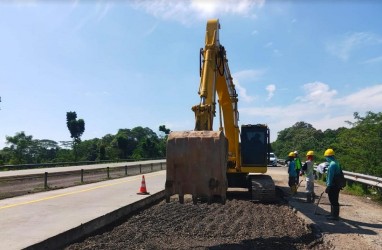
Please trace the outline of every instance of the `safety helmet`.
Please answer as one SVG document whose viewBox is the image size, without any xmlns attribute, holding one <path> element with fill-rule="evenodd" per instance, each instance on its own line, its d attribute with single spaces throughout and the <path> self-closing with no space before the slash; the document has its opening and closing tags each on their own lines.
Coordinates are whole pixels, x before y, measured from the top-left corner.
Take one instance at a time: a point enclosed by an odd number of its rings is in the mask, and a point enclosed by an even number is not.
<svg viewBox="0 0 382 250">
<path fill-rule="evenodd" d="M 314 151 L 311 150 L 307 152 L 306 156 L 313 156 L 314 155 Z"/>
<path fill-rule="evenodd" d="M 326 150 L 324 154 L 325 158 L 327 156 L 334 156 L 335 154 L 333 149 L 330 148 Z"/>
<path fill-rule="evenodd" d="M 295 152 L 294 150 L 294 154 L 297 155 L 298 153 L 297 149 Z"/>
<path fill-rule="evenodd" d="M 294 157 L 295 155 L 295 153 L 294 152 L 290 152 L 288 156 L 290 157 Z"/>
</svg>

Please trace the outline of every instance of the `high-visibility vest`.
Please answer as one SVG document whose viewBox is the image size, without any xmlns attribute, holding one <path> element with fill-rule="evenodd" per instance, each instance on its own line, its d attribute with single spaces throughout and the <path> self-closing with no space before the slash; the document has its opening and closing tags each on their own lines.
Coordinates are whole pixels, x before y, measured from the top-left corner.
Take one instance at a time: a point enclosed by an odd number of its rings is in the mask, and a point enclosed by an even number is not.
<svg viewBox="0 0 382 250">
<path fill-rule="evenodd" d="M 295 158 L 295 168 L 296 170 L 300 170 L 302 166 L 300 158 Z"/>
</svg>

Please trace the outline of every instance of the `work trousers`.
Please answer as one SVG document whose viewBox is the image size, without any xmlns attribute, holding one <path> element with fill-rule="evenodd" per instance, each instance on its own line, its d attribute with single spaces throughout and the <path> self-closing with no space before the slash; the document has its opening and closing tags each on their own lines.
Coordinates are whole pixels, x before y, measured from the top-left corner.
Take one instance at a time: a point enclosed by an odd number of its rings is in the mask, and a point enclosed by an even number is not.
<svg viewBox="0 0 382 250">
<path fill-rule="evenodd" d="M 306 176 L 306 186 L 305 188 L 307 193 L 314 193 L 314 176 L 312 175 L 308 175 L 310 176 Z"/>
<path fill-rule="evenodd" d="M 297 170 L 296 168 L 297 177 L 296 178 L 296 184 L 300 183 L 299 182 L 300 169 Z"/>
<path fill-rule="evenodd" d="M 340 189 L 335 187 L 331 187 L 329 190 L 328 194 L 329 200 L 332 206 L 339 206 L 339 195 Z"/>
<path fill-rule="evenodd" d="M 292 176 L 289 176 L 288 183 L 289 187 L 295 186 L 296 184 L 296 177 Z"/>
</svg>

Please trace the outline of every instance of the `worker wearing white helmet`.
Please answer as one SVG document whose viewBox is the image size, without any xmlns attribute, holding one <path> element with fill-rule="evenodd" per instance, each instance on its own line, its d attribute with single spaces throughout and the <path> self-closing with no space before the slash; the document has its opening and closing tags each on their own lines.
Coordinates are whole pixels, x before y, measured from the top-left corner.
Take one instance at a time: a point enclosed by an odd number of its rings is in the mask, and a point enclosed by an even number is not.
<svg viewBox="0 0 382 250">
<path fill-rule="evenodd" d="M 313 164 L 314 156 L 314 151 L 310 150 L 311 151 L 308 151 L 306 155 L 307 159 L 305 163 L 303 164 L 301 172 L 304 174 L 305 174 L 306 185 L 305 190 L 306 188 L 306 193 L 307 203 L 314 202 L 315 193 L 314 195 L 314 168 Z"/>
</svg>

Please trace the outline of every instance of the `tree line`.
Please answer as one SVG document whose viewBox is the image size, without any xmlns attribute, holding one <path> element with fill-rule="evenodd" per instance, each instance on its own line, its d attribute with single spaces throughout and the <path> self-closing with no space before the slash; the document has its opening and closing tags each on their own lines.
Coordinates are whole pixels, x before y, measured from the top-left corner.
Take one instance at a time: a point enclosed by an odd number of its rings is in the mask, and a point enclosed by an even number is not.
<svg viewBox="0 0 382 250">
<path fill-rule="evenodd" d="M 166 154 L 166 140 L 170 130 L 163 125 L 159 126 L 159 135 L 149 128 L 140 126 L 129 129 L 119 129 L 116 134 L 108 134 L 100 138 L 96 138 L 82 141 L 81 137 L 85 130 L 85 123 L 83 119 L 77 119 L 77 114 L 74 112 L 67 112 L 67 126 L 73 141 L 57 141 L 46 139 L 34 139 L 32 135 L 28 135 L 22 131 L 17 133 L 13 136 L 6 136 L 6 145 L 0 152 L 0 165 L 4 165 L 11 164 L 15 165 L 20 164 L 32 164 L 62 162 L 91 161 L 120 160 L 155 158 L 164 158 Z"/>
<path fill-rule="evenodd" d="M 368 111 L 363 117 L 357 112 L 354 113 L 354 122 L 346 121 L 350 126 L 349 128 L 341 127 L 337 129 L 328 129 L 324 131 L 315 129 L 311 124 L 302 121 L 296 123 L 291 127 L 285 129 L 279 132 L 276 140 L 271 145 L 272 149 L 279 158 L 286 158 L 289 152 L 297 150 L 300 154 L 301 159 L 305 159 L 305 155 L 308 150 L 314 150 L 316 158 L 316 163 L 320 163 L 325 161 L 323 154 L 327 148 L 331 148 L 335 151 L 336 157 L 344 170 L 375 176 L 382 177 L 382 112 L 375 113 Z"/>
<path fill-rule="evenodd" d="M 164 158 L 166 154 L 166 140 L 170 130 L 163 125 L 159 126 L 159 135 L 149 128 L 140 126 L 130 129 L 119 129 L 116 134 L 108 134 L 102 137 L 82 141 L 81 136 L 85 129 L 85 122 L 81 119 L 77 119 L 76 112 L 67 112 L 67 126 L 73 140 L 57 142 L 49 139 L 37 140 L 31 135 L 27 135 L 23 132 L 19 132 L 12 136 L 6 136 L 7 147 L 0 150 L 0 165 L 15 164 L 49 163 L 60 162 L 118 160 L 153 158 Z M 369 111 L 362 117 L 358 112 L 354 113 L 354 122 L 347 121 L 351 128 L 341 127 L 337 129 L 329 129 L 322 131 L 314 128 L 311 124 L 301 121 L 279 132 L 276 141 L 271 143 L 271 148 L 279 158 L 287 158 L 288 153 L 296 150 L 300 152 L 300 156 L 303 160 L 307 151 L 311 150 L 315 151 L 316 163 L 320 163 L 325 161 L 323 154 L 327 148 L 332 148 L 335 152 L 341 166 L 344 170 L 382 177 L 382 112 L 374 113 Z"/>
</svg>

